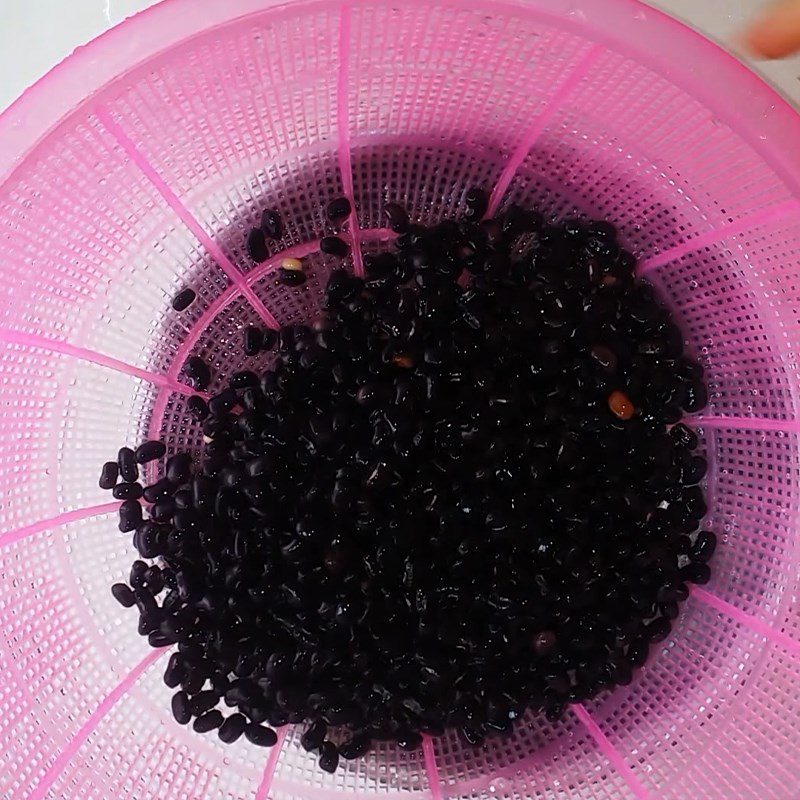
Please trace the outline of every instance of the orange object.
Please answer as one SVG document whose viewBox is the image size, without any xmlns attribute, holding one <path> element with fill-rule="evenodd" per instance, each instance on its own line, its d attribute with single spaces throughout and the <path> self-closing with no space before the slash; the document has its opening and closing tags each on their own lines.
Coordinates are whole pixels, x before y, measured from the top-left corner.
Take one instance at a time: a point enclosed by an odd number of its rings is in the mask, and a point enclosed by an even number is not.
<svg viewBox="0 0 800 800">
<path fill-rule="evenodd" d="M 795 52 L 800 48 L 800 0 L 784 0 L 769 7 L 746 32 L 744 36 L 744 43 L 752 53 L 760 57 L 771 58 L 782 58 Z"/>
<path fill-rule="evenodd" d="M 613 391 L 608 398 L 608 404 L 611 411 L 619 418 L 623 420 L 629 420 L 635 415 L 635 408 L 629 397 L 621 391 Z"/>
<path fill-rule="evenodd" d="M 394 365 L 403 368 L 407 369 L 413 367 L 414 362 L 411 356 L 403 354 L 397 354 L 392 360 Z"/>
</svg>

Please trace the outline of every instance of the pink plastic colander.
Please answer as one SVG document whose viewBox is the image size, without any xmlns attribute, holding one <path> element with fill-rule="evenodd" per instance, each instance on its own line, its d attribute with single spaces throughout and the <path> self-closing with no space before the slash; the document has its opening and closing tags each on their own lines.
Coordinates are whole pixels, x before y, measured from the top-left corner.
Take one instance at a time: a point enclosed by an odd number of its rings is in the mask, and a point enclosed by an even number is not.
<svg viewBox="0 0 800 800">
<path fill-rule="evenodd" d="M 800 123 L 792 110 L 745 68 L 688 29 L 632 0 L 313 1 L 283 5 L 264 0 L 171 0 L 133 19 L 75 54 L 0 117 L 0 796 L 4 800 L 266 800 L 549 798 L 698 798 L 788 800 L 800 797 L 800 615 L 798 611 L 798 365 L 800 346 Z M 160 435 L 174 447 L 199 436 L 186 415 L 181 366 L 192 353 L 212 361 L 219 381 L 241 365 L 241 327 L 299 320 L 313 313 L 331 262 L 317 253 L 325 201 L 344 192 L 356 201 L 351 234 L 357 253 L 385 246 L 391 234 L 380 229 L 382 203 L 398 199 L 422 222 L 460 213 L 466 187 L 490 187 L 494 209 L 514 200 L 563 216 L 576 210 L 617 221 L 645 276 L 662 289 L 708 371 L 712 403 L 696 420 L 711 458 L 709 526 L 722 536 L 711 585 L 693 590 L 671 639 L 659 646 L 632 686 L 570 710 L 558 725 L 531 715 L 513 736 L 468 749 L 449 734 L 410 754 L 389 745 L 327 776 L 298 745 L 299 731 L 287 729 L 269 753 L 245 743 L 227 746 L 174 724 L 161 676 L 166 658 L 136 635 L 134 615 L 117 607 L 108 586 L 125 577 L 134 553 L 97 481 L 99 467 L 121 445 Z M 275 205 L 284 212 L 288 232 L 272 258 L 256 268 L 243 251 L 244 236 L 264 207 Z M 280 289 L 272 271 L 285 253 L 307 257 L 313 276 L 303 289 Z M 199 299 L 182 315 L 171 310 L 170 297 L 184 284 L 196 288 Z"/>
</svg>

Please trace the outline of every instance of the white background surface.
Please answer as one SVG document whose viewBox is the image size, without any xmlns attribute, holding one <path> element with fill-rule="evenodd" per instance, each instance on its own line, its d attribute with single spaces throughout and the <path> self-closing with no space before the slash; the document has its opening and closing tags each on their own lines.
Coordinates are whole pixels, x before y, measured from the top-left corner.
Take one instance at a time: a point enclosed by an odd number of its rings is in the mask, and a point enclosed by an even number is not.
<svg viewBox="0 0 800 800">
<path fill-rule="evenodd" d="M 4 108 L 28 86 L 76 48 L 132 14 L 154 4 L 153 0 L 0 0 L 0 109 Z M 769 0 L 650 0 L 652 5 L 662 8 L 692 24 L 708 35 L 732 47 L 738 31 L 757 10 L 768 5 Z M 800 105 L 800 57 L 785 62 L 756 66 L 796 103 Z M 575 0 L 578 5 L 596 0 Z"/>
</svg>

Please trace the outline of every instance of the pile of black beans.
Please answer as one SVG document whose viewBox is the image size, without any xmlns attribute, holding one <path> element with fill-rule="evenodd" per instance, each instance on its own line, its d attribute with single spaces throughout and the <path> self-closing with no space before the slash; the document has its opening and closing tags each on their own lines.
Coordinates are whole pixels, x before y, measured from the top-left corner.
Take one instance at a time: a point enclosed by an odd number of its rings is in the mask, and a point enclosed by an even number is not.
<svg viewBox="0 0 800 800">
<path fill-rule="evenodd" d="M 400 205 L 387 206 L 388 223 L 399 233 L 393 251 L 365 256 L 365 279 L 334 268 L 319 313 L 309 324 L 243 332 L 247 355 L 274 350 L 274 366 L 262 374 L 242 370 L 209 401 L 194 395 L 188 409 L 203 427 L 205 452 L 171 454 L 155 484 L 139 483 L 139 466 L 166 455 L 162 442 L 147 442 L 104 466 L 100 484 L 121 500 L 120 528 L 133 533 L 138 553 L 127 584 L 112 587 L 118 601 L 139 610 L 139 631 L 154 647 L 177 645 L 164 672 L 176 720 L 231 743 L 242 735 L 255 744 L 271 746 L 281 725 L 305 724 L 302 743 L 328 772 L 384 740 L 417 749 L 422 736 L 456 728 L 469 745 L 509 731 L 528 708 L 558 720 L 567 705 L 630 682 L 654 644 L 667 638 L 691 583 L 706 583 L 717 537 L 699 528 L 707 509 L 700 483 L 708 466 L 683 415 L 701 410 L 708 399 L 701 367 L 684 353 L 683 337 L 650 287 L 634 278 L 634 258 L 620 246 L 610 223 L 572 220 L 553 226 L 535 212 L 513 207 L 497 219 L 485 219 L 486 194 L 470 191 L 467 218 L 424 227 L 411 224 Z M 203 389 L 212 375 L 207 365 L 195 358 L 187 363 L 187 378 Z"/>
</svg>

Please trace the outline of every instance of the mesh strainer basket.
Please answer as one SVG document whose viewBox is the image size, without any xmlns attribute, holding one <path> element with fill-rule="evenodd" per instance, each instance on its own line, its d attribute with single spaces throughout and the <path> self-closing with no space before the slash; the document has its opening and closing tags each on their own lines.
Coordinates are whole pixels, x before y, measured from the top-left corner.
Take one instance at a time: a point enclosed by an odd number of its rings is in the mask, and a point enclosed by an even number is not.
<svg viewBox="0 0 800 800">
<path fill-rule="evenodd" d="M 800 125 L 791 108 L 738 63 L 679 24 L 631 0 L 304 2 L 282 5 L 265 0 L 169 0 L 99 39 L 52 72 L 0 119 L 0 692 L 0 796 L 6 800 L 336 800 L 340 798 L 505 798 L 749 798 L 787 800 L 800 797 L 800 615 L 797 602 L 798 434 L 797 412 L 800 287 Z M 299 321 L 314 312 L 331 261 L 317 253 L 323 203 L 342 192 L 356 201 L 351 233 L 357 255 L 387 245 L 380 212 L 387 200 L 400 200 L 420 222 L 461 213 L 464 191 L 473 185 L 491 189 L 494 209 L 514 201 L 560 216 L 577 211 L 615 220 L 645 275 L 663 291 L 709 375 L 712 404 L 695 422 L 711 457 L 709 526 L 722 536 L 711 585 L 693 590 L 671 639 L 659 646 L 632 686 L 571 709 L 555 726 L 533 715 L 511 736 L 471 750 L 449 734 L 410 754 L 389 745 L 327 776 L 298 745 L 299 731 L 287 728 L 269 753 L 243 742 L 229 747 L 174 724 L 162 676 L 165 652 L 150 650 L 108 592 L 134 558 L 129 536 L 116 532 L 114 507 L 97 487 L 98 466 L 121 444 L 159 435 L 174 449 L 199 437 L 186 415 L 181 365 L 195 353 L 212 362 L 219 380 L 241 366 L 240 333 L 245 324 Z M 243 250 L 246 233 L 265 207 L 277 205 L 287 219 L 286 233 L 268 261 L 255 267 Z M 282 255 L 306 255 L 313 276 L 302 289 L 279 288 L 273 270 Z M 170 297 L 186 283 L 198 290 L 198 300 L 182 315 L 171 310 Z"/>
</svg>

